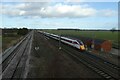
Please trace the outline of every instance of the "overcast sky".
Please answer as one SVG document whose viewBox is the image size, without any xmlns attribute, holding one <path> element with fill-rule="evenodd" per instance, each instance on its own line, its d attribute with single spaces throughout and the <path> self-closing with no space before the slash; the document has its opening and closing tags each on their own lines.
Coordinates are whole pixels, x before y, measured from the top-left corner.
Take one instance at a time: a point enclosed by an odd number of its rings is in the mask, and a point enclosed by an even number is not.
<svg viewBox="0 0 120 80">
<path fill-rule="evenodd" d="M 38 29 L 49 29 L 66 28 L 70 28 L 89 29 L 110 29 L 114 27 L 117 29 L 118 27 L 118 3 L 116 2 L 61 2 L 52 2 L 48 1 L 50 2 L 1 2 L 0 5 L 0 18 L 3 18 L 1 19 L 0 20 L 0 27 L 4 27 L 8 28 L 13 27 L 18 27 L 16 28 L 24 27 Z"/>
</svg>

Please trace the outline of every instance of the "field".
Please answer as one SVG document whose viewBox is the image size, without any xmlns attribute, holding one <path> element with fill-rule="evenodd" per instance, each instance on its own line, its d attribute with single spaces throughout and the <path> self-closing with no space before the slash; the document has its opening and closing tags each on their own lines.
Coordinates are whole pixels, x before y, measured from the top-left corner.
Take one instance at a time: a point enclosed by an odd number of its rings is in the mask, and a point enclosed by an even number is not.
<svg viewBox="0 0 120 80">
<path fill-rule="evenodd" d="M 2 36 L 2 51 L 3 51 L 13 45 L 17 43 L 21 37 L 21 36 L 16 35 L 14 36 Z"/>
<path fill-rule="evenodd" d="M 67 36 L 80 37 L 78 36 L 88 37 L 96 39 L 102 39 L 107 40 L 111 40 L 114 45 L 117 45 L 120 41 L 118 38 L 119 31 L 118 33 L 118 31 L 114 32 L 108 31 L 82 31 L 68 30 L 45 30 L 45 31 L 56 34 L 61 35 L 59 34 Z"/>
<path fill-rule="evenodd" d="M 2 40 L 2 36 L 0 36 L 0 44 Z"/>
<path fill-rule="evenodd" d="M 28 33 L 28 29 L 26 28 L 16 29 L 18 28 L 13 28 L 9 29 L 2 29 L 2 51 L 3 51 L 11 46 L 15 45 L 17 43 L 21 40 L 24 35 Z"/>
</svg>

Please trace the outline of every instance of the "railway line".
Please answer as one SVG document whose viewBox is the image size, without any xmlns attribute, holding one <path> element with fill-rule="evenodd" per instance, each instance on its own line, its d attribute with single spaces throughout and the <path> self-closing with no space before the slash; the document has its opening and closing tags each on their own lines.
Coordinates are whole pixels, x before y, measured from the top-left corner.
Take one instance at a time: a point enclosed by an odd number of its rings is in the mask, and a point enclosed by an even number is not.
<svg viewBox="0 0 120 80">
<path fill-rule="evenodd" d="M 62 49 L 61 50 L 65 52 L 72 58 L 77 62 L 80 62 L 86 65 L 86 66 L 90 68 L 105 79 L 111 80 L 115 80 L 119 79 L 118 71 L 120 68 L 116 65 L 113 64 L 98 57 L 92 55 L 88 52 L 87 51 L 83 52 L 79 52 L 81 51 L 75 49 L 72 47 L 67 46 L 63 44 L 62 45 Z M 53 43 L 53 39 L 49 38 L 45 38 L 50 40 L 48 41 L 52 43 L 50 44 L 53 45 L 57 47 L 59 47 L 59 46 L 55 44 L 59 44 L 58 43 L 55 39 Z"/>
<path fill-rule="evenodd" d="M 23 78 L 27 77 L 27 73 L 26 66 L 28 64 L 27 60 L 28 62 L 28 56 L 30 53 L 31 48 L 32 44 L 33 34 L 34 32 L 33 31 L 31 32 L 27 35 L 16 45 L 7 50 L 4 54 L 3 52 L 2 58 L 3 56 L 2 63 L 0 65 L 2 65 L 2 74 L 1 74 L 3 79 L 6 78 L 14 79 L 17 78 Z M 59 50 L 62 51 L 77 63 L 79 64 L 80 63 L 84 64 L 85 66 L 89 68 L 93 71 L 97 73 L 99 75 L 104 79 L 111 80 L 118 80 L 119 78 L 118 72 L 120 69 L 117 65 L 111 63 L 105 60 L 93 55 L 86 51 L 82 51 L 81 53 L 81 51 L 70 46 L 68 46 L 65 44 L 61 43 L 61 47 L 63 47 Z M 45 39 L 45 40 L 49 41 L 50 44 L 54 46 L 59 48 L 59 42 L 55 40 L 40 33 L 40 35 L 42 35 Z"/>
<path fill-rule="evenodd" d="M 102 61 L 94 59 L 94 58 L 90 57 L 89 55 L 84 55 L 85 54 L 85 52 L 82 53 L 79 53 L 79 52 L 78 53 L 74 51 L 74 52 L 71 52 L 71 54 L 75 54 L 71 56 L 76 56 L 79 59 L 79 58 L 85 61 L 84 62 L 86 62 L 91 65 L 91 66 L 88 65 L 91 69 L 93 69 L 94 71 L 101 75 L 101 76 L 105 78 L 108 78 L 109 79 L 109 78 L 113 78 L 113 79 L 118 78 L 118 75 L 117 75 L 118 74 L 118 71 L 115 69 L 111 67 L 109 67 L 110 66 L 105 64 Z M 69 51 L 70 52 L 70 50 L 67 49 L 67 51 Z M 92 66 L 92 67 L 91 67 Z"/>
<path fill-rule="evenodd" d="M 0 65 L 2 65 L 2 72 L 1 76 L 2 74 L 2 79 L 7 78 L 13 79 L 16 78 L 22 78 L 26 77 L 23 75 L 26 74 L 25 69 L 26 64 L 27 64 L 26 62 L 28 58 L 28 56 L 30 52 L 31 48 L 30 50 L 31 46 L 33 34 L 33 31 L 31 32 L 27 35 L 15 46 L 9 50 L 5 53 L 3 53 L 2 58 L 3 56 L 2 63 Z"/>
</svg>

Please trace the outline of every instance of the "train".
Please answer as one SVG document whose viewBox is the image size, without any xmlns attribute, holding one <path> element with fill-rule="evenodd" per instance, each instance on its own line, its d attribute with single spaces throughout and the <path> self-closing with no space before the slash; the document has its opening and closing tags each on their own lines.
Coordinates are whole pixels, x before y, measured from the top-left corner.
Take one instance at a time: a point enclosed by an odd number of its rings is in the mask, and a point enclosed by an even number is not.
<svg viewBox="0 0 120 80">
<path fill-rule="evenodd" d="M 76 39 L 69 38 L 67 37 L 61 36 L 54 34 L 46 32 L 40 31 L 39 32 L 44 34 L 46 36 L 54 39 L 59 40 L 64 43 L 76 48 L 82 51 L 85 51 L 86 50 L 85 47 L 84 43 L 80 40 Z"/>
</svg>

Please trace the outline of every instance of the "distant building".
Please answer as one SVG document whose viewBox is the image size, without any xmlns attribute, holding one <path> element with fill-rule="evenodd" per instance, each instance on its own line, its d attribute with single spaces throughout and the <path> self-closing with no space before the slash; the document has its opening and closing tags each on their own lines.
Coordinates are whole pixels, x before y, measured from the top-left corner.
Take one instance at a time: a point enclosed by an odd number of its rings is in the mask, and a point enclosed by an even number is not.
<svg viewBox="0 0 120 80">
<path fill-rule="evenodd" d="M 88 48 L 92 48 L 96 50 L 107 52 L 110 52 L 112 48 L 112 42 L 110 40 L 106 40 L 96 39 L 93 40 L 92 38 L 83 37 L 80 37 L 80 38 Z"/>
<path fill-rule="evenodd" d="M 94 49 L 106 52 L 110 52 L 112 48 L 112 42 L 108 40 L 100 40 L 96 39 L 94 42 Z"/>
</svg>

